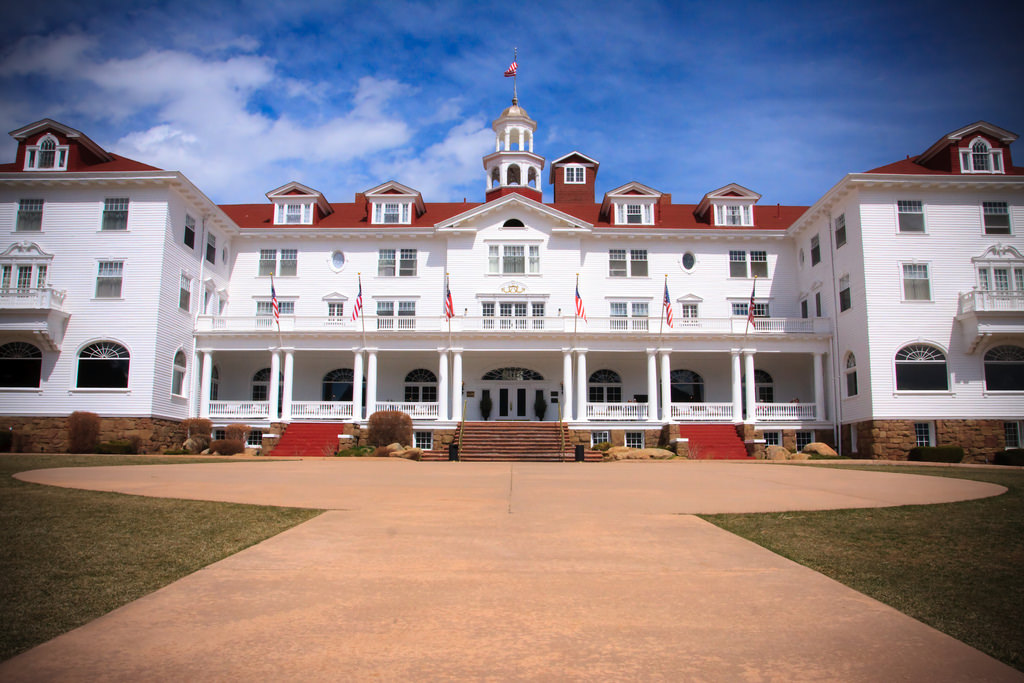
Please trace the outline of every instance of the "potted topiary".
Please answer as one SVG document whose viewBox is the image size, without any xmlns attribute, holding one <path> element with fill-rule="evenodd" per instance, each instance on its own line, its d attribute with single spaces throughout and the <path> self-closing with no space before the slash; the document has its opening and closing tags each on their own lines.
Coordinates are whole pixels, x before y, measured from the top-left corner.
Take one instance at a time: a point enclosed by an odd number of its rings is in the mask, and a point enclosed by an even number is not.
<svg viewBox="0 0 1024 683">
<path fill-rule="evenodd" d="M 480 413 L 484 421 L 488 420 L 493 406 L 489 392 L 484 392 L 480 400 Z"/>
<path fill-rule="evenodd" d="M 534 405 L 534 409 L 536 416 L 539 421 L 543 421 L 548 405 L 542 393 L 537 393 Z"/>
</svg>

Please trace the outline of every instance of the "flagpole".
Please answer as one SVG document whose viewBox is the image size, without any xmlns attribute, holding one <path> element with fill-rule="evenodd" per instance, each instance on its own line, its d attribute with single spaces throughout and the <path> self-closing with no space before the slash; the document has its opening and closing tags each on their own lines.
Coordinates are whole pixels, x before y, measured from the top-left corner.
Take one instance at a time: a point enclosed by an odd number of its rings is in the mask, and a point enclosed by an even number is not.
<svg viewBox="0 0 1024 683">
<path fill-rule="evenodd" d="M 517 71 L 513 75 L 514 90 L 513 101 L 513 105 L 517 105 Z M 514 57 L 513 62 L 517 63 L 518 59 L 517 54 L 517 47 L 514 47 Z"/>
<path fill-rule="evenodd" d="M 278 330 L 279 338 L 279 348 L 283 348 L 283 341 L 280 323 L 279 308 L 275 312 L 275 322 Z M 271 273 L 272 299 L 272 306 L 279 306 L 276 299 L 276 289 L 274 283 L 274 277 Z"/>
<path fill-rule="evenodd" d="M 579 277 L 579 272 L 576 275 L 576 288 L 574 292 L 574 309 L 576 311 L 574 317 L 574 330 L 573 334 L 575 339 L 577 333 L 577 329 L 579 314 L 577 302 L 575 299 L 578 295 Z"/>
<path fill-rule="evenodd" d="M 745 337 L 749 332 L 750 325 L 753 317 L 753 310 L 756 287 L 756 282 L 757 276 L 755 275 L 754 277 L 750 299 L 748 303 L 748 313 L 746 322 Z"/>
<path fill-rule="evenodd" d="M 659 337 L 663 339 L 663 331 L 665 319 L 667 312 L 666 310 L 667 302 L 663 302 L 663 310 L 661 316 L 659 333 Z M 665 274 L 665 283 L 663 293 L 663 300 L 667 291 L 667 284 L 668 276 L 669 275 Z"/>
<path fill-rule="evenodd" d="M 365 310 L 360 312 L 360 316 L 362 329 L 362 337 L 363 347 L 366 348 L 366 341 L 365 318 Z M 361 284 L 361 273 L 357 273 L 359 292 L 361 296 L 362 291 Z"/>
</svg>

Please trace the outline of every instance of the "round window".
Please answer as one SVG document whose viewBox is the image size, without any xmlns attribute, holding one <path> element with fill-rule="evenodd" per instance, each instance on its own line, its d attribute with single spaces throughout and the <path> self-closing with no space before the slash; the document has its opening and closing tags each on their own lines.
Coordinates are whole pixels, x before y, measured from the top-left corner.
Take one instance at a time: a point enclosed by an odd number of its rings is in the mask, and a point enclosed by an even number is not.
<svg viewBox="0 0 1024 683">
<path fill-rule="evenodd" d="M 686 252 L 682 258 L 682 265 L 684 269 L 688 271 L 693 269 L 695 265 L 695 258 L 694 254 L 690 252 Z"/>
<path fill-rule="evenodd" d="M 336 270 L 341 270 L 344 266 L 346 262 L 346 258 L 343 252 L 339 250 L 335 250 L 331 255 L 331 266 Z"/>
</svg>

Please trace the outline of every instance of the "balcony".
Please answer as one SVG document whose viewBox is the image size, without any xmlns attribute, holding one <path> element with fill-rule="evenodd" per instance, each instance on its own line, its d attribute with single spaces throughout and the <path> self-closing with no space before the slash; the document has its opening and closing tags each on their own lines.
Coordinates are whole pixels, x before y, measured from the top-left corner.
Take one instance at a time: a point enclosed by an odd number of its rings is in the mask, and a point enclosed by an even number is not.
<svg viewBox="0 0 1024 683">
<path fill-rule="evenodd" d="M 591 403 L 587 402 L 586 407 L 586 420 L 631 421 L 648 420 L 648 403 Z"/>
<path fill-rule="evenodd" d="M 973 352 L 986 340 L 1024 335 L 1024 291 L 998 290 L 974 290 L 960 294 L 956 319 L 960 322 L 965 344 L 969 352 Z"/>
<path fill-rule="evenodd" d="M 49 350 L 59 351 L 69 316 L 63 307 L 66 291 L 46 287 L 37 288 L 12 288 L 0 289 L 0 320 L 6 330 L 29 332 Z"/>
<path fill-rule="evenodd" d="M 210 400 L 209 405 L 209 418 L 214 419 L 266 419 L 269 415 L 269 401 L 240 401 Z"/>
<path fill-rule="evenodd" d="M 756 420 L 760 422 L 781 422 L 812 421 L 816 420 L 816 407 L 812 404 L 786 403 L 756 403 L 755 408 Z"/>
<path fill-rule="evenodd" d="M 437 419 L 439 414 L 438 402 L 403 402 L 377 401 L 375 411 L 399 411 L 407 413 L 412 419 Z"/>
<path fill-rule="evenodd" d="M 729 403 L 671 403 L 671 417 L 672 421 L 689 422 L 731 422 L 733 418 L 733 404 Z"/>
</svg>

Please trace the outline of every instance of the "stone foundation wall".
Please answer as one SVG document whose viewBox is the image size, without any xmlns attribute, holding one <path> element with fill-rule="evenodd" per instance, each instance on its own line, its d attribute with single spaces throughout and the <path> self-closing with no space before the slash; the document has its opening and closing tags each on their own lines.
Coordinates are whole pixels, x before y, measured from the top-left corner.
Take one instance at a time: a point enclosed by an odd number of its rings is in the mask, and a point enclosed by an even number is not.
<svg viewBox="0 0 1024 683">
<path fill-rule="evenodd" d="M 857 457 L 891 460 L 906 460 L 908 451 L 916 446 L 914 420 L 872 420 L 842 426 L 844 447 L 849 449 L 851 430 L 856 429 L 858 444 Z M 965 452 L 964 462 L 992 462 L 996 453 L 1005 449 L 1005 434 L 1003 420 L 987 420 L 966 419 L 962 420 L 935 420 L 935 445 L 962 446 Z"/>
<path fill-rule="evenodd" d="M 186 430 L 180 421 L 148 417 L 100 417 L 99 442 L 139 438 L 139 453 L 157 454 L 169 449 L 179 448 L 186 438 Z M 14 435 L 12 450 L 19 452 L 61 453 L 67 452 L 69 441 L 67 427 L 68 417 L 37 417 L 3 416 L 0 420 L 0 428 L 10 428 Z"/>
</svg>

